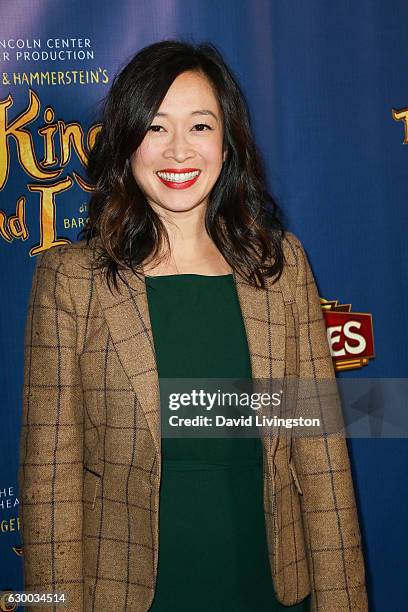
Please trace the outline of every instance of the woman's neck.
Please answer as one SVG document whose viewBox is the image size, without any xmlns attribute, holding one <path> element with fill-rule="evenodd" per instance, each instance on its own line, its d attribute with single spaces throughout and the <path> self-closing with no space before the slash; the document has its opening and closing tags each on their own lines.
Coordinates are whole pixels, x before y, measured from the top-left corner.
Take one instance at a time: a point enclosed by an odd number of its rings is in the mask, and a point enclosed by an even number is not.
<svg viewBox="0 0 408 612">
<path fill-rule="evenodd" d="M 159 261 L 149 263 L 144 266 L 144 273 L 150 275 L 187 274 L 219 275 L 231 273 L 231 268 L 215 245 L 209 238 L 195 241 L 187 241 L 183 244 L 177 243 L 166 257 Z"/>
<path fill-rule="evenodd" d="M 191 274 L 219 275 L 231 273 L 231 268 L 208 235 L 204 223 L 204 215 L 205 209 L 198 207 L 188 211 L 176 212 L 169 215 L 169 210 L 160 215 L 162 221 L 168 233 L 170 245 L 170 252 L 160 260 L 147 262 L 144 266 L 144 272 L 149 275 L 182 274 L 193 273 Z"/>
</svg>

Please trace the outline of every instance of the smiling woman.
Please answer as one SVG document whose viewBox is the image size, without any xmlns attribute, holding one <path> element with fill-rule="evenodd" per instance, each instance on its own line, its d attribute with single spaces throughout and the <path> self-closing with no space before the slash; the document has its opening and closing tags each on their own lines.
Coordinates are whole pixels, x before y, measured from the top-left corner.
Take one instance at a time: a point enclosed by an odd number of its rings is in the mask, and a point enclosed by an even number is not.
<svg viewBox="0 0 408 612">
<path fill-rule="evenodd" d="M 203 73 L 192 71 L 186 71 L 178 76 L 171 85 L 143 141 L 131 158 L 132 171 L 135 179 L 146 195 L 151 206 L 159 213 L 161 208 L 177 211 L 190 210 L 199 205 L 207 207 L 210 194 L 220 174 L 227 153 L 223 149 L 223 126 L 221 109 L 211 83 Z M 170 190 L 187 190 L 182 197 L 179 193 L 173 195 Z"/>
<path fill-rule="evenodd" d="M 137 274 L 148 271 L 154 275 L 183 272 L 217 274 L 239 270 L 250 282 L 265 287 L 264 277 L 281 273 L 283 262 L 282 239 L 283 235 L 278 206 L 266 190 L 261 158 L 252 137 L 246 104 L 234 77 L 213 45 L 194 46 L 174 41 L 165 41 L 142 49 L 115 79 L 104 106 L 102 127 L 89 159 L 89 176 L 96 187 L 89 205 L 89 225 L 83 232 L 87 240 L 97 235 L 103 247 L 97 260 L 106 271 L 107 281 L 115 284 L 120 266 L 129 267 Z"/>
<path fill-rule="evenodd" d="M 209 197 L 220 174 L 227 153 L 223 149 L 223 129 L 222 112 L 212 85 L 203 72 L 187 71 L 176 77 L 166 94 L 143 141 L 131 158 L 131 165 L 134 178 L 144 193 L 151 207 L 159 217 L 165 215 L 167 219 L 174 213 L 180 213 L 176 216 L 185 228 L 187 223 L 192 227 L 202 227 L 203 214 L 208 207 Z M 193 253 L 192 246 L 186 249 L 186 240 L 183 241 L 182 250 L 175 252 L 173 243 L 172 264 L 150 267 L 149 272 L 156 274 L 179 269 L 206 271 L 201 264 L 204 263 L 210 273 L 226 270 L 228 266 L 221 254 L 216 252 L 213 244 L 203 233 L 199 253 Z M 191 211 L 189 217 L 181 218 L 181 213 Z M 193 261 L 198 259 L 202 260 L 198 267 Z M 195 123 L 205 119 L 206 123 Z M 149 270 L 145 264 L 145 271 Z"/>
<path fill-rule="evenodd" d="M 279 391 L 302 378 L 311 379 L 315 390 L 319 379 L 335 379 L 317 288 L 304 249 L 296 236 L 282 229 L 278 206 L 267 192 L 261 161 L 253 140 L 245 101 L 234 77 L 218 51 L 210 43 L 196 46 L 178 41 L 162 41 L 140 50 L 116 77 L 103 108 L 102 126 L 89 159 L 89 176 L 95 187 L 90 199 L 84 240 L 45 252 L 37 262 L 27 317 L 23 414 L 20 456 L 20 505 L 26 590 L 66 593 L 71 612 L 107 612 L 113 609 L 136 612 L 250 612 L 367 612 L 367 603 L 360 533 L 346 442 L 340 435 L 306 438 L 274 430 L 261 437 L 206 437 L 208 421 L 203 423 L 196 439 L 163 436 L 169 412 L 161 393 L 165 380 L 175 380 L 180 387 L 191 379 L 216 380 L 265 380 Z M 328 416 L 341 414 L 336 391 L 321 398 L 314 390 L 306 401 Z M 276 416 L 303 410 L 302 397 L 294 398 L 294 407 L 288 406 L 284 395 Z"/>
</svg>

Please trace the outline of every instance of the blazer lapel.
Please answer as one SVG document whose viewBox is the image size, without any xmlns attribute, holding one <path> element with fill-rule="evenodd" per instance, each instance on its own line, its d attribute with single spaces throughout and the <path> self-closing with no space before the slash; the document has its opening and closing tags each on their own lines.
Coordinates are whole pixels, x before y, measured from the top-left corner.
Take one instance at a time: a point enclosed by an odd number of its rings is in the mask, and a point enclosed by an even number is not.
<svg viewBox="0 0 408 612">
<path fill-rule="evenodd" d="M 107 286 L 105 274 L 101 270 L 97 270 L 95 274 L 95 282 L 98 295 L 116 352 L 135 392 L 141 407 L 144 412 L 157 452 L 160 457 L 161 449 L 160 420 L 160 409 L 159 405 L 160 397 L 155 352 L 148 308 L 147 296 L 144 278 L 140 280 L 131 270 L 126 269 L 120 272 L 127 284 L 118 279 L 118 284 L 120 291 L 113 290 L 113 295 Z"/>
<path fill-rule="evenodd" d="M 159 457 L 161 452 L 160 415 L 160 397 L 157 367 L 144 276 L 140 279 L 129 270 L 120 271 L 126 283 L 118 279 L 120 292 L 115 290 L 111 293 L 105 281 L 105 274 L 100 270 L 95 270 L 95 282 L 99 298 L 115 349 L 143 410 Z M 242 278 L 234 273 L 234 278 L 246 332 L 251 362 L 253 379 L 271 379 L 283 381 L 285 371 L 286 339 L 285 306 L 279 280 L 265 290 L 255 288 Z M 276 438 L 267 440 L 262 439 L 270 461 L 277 442 Z"/>
<path fill-rule="evenodd" d="M 285 370 L 286 334 L 285 305 L 279 280 L 266 290 L 258 289 L 249 284 L 246 280 L 234 274 L 234 278 L 246 331 L 252 369 L 252 375 L 254 379 L 268 379 L 283 380 Z"/>
<path fill-rule="evenodd" d="M 280 279 L 273 284 L 269 280 L 267 290 L 257 289 L 240 277 L 234 274 L 235 282 L 246 332 L 251 364 L 254 392 L 278 392 L 284 388 L 285 377 L 287 328 L 285 303 Z M 274 457 L 279 438 L 279 429 L 266 428 L 260 431 L 264 454 L 264 462 L 270 476 L 274 480 Z M 274 381 L 271 385 L 266 385 L 267 381 Z M 261 407 L 259 414 L 264 411 Z M 271 416 L 267 410 L 266 415 Z M 260 381 L 259 387 L 257 381 Z"/>
</svg>

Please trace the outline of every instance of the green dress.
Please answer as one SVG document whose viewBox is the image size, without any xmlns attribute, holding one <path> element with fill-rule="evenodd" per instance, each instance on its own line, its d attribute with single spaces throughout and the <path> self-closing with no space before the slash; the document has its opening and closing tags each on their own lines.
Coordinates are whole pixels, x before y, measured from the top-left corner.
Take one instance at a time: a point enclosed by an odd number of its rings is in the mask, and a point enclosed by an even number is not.
<svg viewBox="0 0 408 612">
<path fill-rule="evenodd" d="M 262 444 L 260 438 L 168 438 L 162 437 L 162 471 L 159 513 L 159 561 L 155 596 L 150 610 L 154 612 L 229 612 L 270 612 L 279 611 L 308 612 L 310 596 L 296 606 L 283 606 L 275 598 L 268 555 L 263 502 L 263 469 Z M 181 274 L 152 277 L 146 276 L 146 286 L 159 378 L 191 378 L 232 378 L 251 379 L 252 375 L 246 335 L 233 275 L 207 276 L 192 274 Z"/>
</svg>

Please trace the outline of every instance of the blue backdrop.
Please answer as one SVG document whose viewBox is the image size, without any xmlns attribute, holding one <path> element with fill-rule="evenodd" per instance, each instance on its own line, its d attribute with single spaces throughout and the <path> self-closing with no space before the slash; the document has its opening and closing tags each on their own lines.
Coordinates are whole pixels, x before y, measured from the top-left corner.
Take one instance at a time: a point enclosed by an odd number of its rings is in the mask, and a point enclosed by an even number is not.
<svg viewBox="0 0 408 612">
<path fill-rule="evenodd" d="M 59 240 L 75 241 L 86 214 L 87 191 L 81 186 L 89 130 L 98 120 L 98 103 L 106 93 L 115 73 L 139 48 L 164 38 L 179 37 L 192 42 L 209 41 L 217 45 L 234 71 L 247 98 L 256 139 L 265 161 L 270 189 L 285 213 L 285 225 L 301 239 L 308 253 L 322 297 L 352 304 L 353 311 L 372 313 L 376 356 L 365 367 L 338 373 L 342 377 L 407 377 L 407 344 L 408 252 L 406 236 L 408 216 L 407 148 L 408 136 L 408 39 L 406 35 L 408 4 L 403 0 L 388 3 L 378 0 L 328 2 L 321 0 L 161 0 L 86 1 L 16 0 L 0 4 L 0 183 L 1 193 L 0 230 L 2 254 L 2 306 L 1 331 L 4 348 L 0 392 L 2 462 L 0 470 L 0 589 L 21 589 L 21 566 L 18 516 L 17 465 L 23 377 L 23 336 L 27 304 L 36 254 Z M 370 601 L 374 612 L 399 612 L 407 608 L 405 551 L 408 541 L 405 525 L 407 440 L 349 440 L 362 531 Z"/>
</svg>

